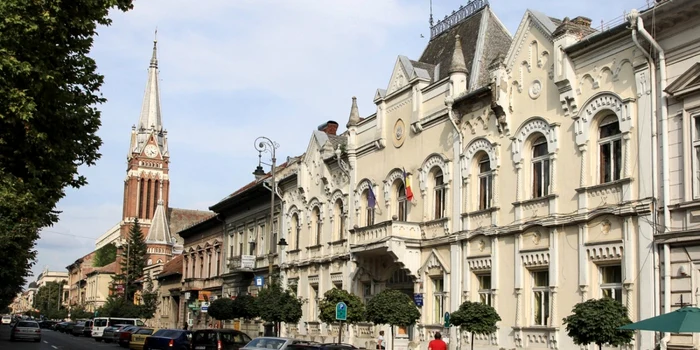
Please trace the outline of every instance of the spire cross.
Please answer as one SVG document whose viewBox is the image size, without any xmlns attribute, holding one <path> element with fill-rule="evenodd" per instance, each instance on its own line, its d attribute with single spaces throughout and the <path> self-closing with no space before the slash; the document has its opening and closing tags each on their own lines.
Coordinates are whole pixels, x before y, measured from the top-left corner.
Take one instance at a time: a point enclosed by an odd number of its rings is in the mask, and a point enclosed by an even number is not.
<svg viewBox="0 0 700 350">
<path fill-rule="evenodd" d="M 154 34 L 154 43 L 157 42 L 157 33 L 158 31 L 157 26 L 156 26 Z"/>
</svg>

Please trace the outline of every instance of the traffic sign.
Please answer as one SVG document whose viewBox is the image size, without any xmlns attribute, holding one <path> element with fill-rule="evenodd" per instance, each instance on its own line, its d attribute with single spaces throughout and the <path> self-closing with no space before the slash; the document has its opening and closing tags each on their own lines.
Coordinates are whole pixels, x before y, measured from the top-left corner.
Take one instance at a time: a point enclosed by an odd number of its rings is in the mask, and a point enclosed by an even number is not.
<svg viewBox="0 0 700 350">
<path fill-rule="evenodd" d="M 201 312 L 206 313 L 208 312 L 208 308 L 209 304 L 208 302 L 203 302 L 201 305 Z"/>
<path fill-rule="evenodd" d="M 347 319 L 347 305 L 343 302 L 342 301 L 336 304 L 336 320 L 342 321 L 346 321 Z"/>
<path fill-rule="evenodd" d="M 257 287 L 261 287 L 264 286 L 264 276 L 256 276 L 255 279 L 255 284 Z"/>
</svg>

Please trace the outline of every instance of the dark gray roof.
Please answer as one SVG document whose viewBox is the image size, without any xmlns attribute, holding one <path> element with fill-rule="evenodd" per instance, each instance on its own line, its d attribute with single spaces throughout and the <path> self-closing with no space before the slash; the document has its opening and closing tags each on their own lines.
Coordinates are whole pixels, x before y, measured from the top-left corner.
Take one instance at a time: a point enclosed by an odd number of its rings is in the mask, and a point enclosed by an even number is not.
<svg viewBox="0 0 700 350">
<path fill-rule="evenodd" d="M 432 78 L 435 82 L 448 76 L 448 71 L 451 64 L 455 43 L 455 37 L 459 34 L 466 65 L 470 76 L 478 73 L 478 80 L 476 88 L 488 84 L 489 80 L 488 64 L 499 54 L 506 55 L 513 40 L 492 12 L 489 6 L 485 7 L 432 39 L 429 43 L 419 59 L 420 63 L 435 66 L 440 64 L 439 76 Z M 484 41 L 481 57 L 475 57 L 478 41 L 483 35 Z M 481 33 L 481 22 L 485 15 L 487 22 L 485 33 Z M 472 71 L 474 59 L 480 60 L 477 73 Z"/>
<path fill-rule="evenodd" d="M 435 71 L 435 65 L 427 63 L 416 61 L 410 60 L 410 61 L 414 68 L 417 68 L 426 70 L 430 76 L 431 80 L 435 81 L 434 73 Z"/>
<path fill-rule="evenodd" d="M 335 150 L 339 145 L 343 147 L 347 145 L 347 139 L 345 136 L 339 135 L 328 135 L 328 139 Z"/>
</svg>

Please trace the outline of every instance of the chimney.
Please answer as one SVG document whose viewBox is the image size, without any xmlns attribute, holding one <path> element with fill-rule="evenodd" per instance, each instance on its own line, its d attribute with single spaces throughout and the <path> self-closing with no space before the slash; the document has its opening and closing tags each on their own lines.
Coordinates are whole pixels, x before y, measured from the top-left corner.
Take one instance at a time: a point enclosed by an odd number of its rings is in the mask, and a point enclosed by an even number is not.
<svg viewBox="0 0 700 350">
<path fill-rule="evenodd" d="M 323 124 L 318 127 L 318 130 L 324 132 L 328 135 L 336 135 L 339 124 L 337 122 L 333 121 L 327 121 L 327 122 Z"/>
<path fill-rule="evenodd" d="M 586 27 L 591 27 L 592 20 L 589 18 L 582 16 L 578 16 L 571 20 L 571 22 L 573 22 L 575 24 Z"/>
</svg>

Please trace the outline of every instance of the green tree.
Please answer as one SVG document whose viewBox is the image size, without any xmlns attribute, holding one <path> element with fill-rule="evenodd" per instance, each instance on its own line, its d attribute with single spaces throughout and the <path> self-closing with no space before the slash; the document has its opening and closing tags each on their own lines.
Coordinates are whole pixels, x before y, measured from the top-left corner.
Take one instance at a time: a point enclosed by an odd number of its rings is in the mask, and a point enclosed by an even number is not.
<svg viewBox="0 0 700 350">
<path fill-rule="evenodd" d="M 365 321 L 366 312 L 364 303 L 362 301 L 359 297 L 342 289 L 334 288 L 324 292 L 324 297 L 319 304 L 319 319 L 326 324 L 336 323 L 336 305 L 340 302 L 344 302 L 347 307 L 347 318 L 346 322 L 352 324 Z"/>
<path fill-rule="evenodd" d="M 134 304 L 131 300 L 125 300 L 122 296 L 112 295 L 107 300 L 103 306 L 98 309 L 98 315 L 105 317 L 116 317 L 137 318 L 141 316 L 142 310 L 139 306 Z"/>
<path fill-rule="evenodd" d="M 157 310 L 159 303 L 159 294 L 157 290 L 155 290 L 150 276 L 146 276 L 144 286 L 141 292 L 141 303 L 139 306 L 141 311 L 140 313 L 140 317 L 148 320 L 152 318 Z"/>
<path fill-rule="evenodd" d="M 217 320 L 230 320 L 236 317 L 234 313 L 234 300 L 227 298 L 219 298 L 211 302 L 207 311 L 209 315 L 213 318 Z"/>
<path fill-rule="evenodd" d="M 474 346 L 474 334 L 483 334 L 485 335 L 493 333 L 497 330 L 496 323 L 502 320 L 494 308 L 486 304 L 479 302 L 473 302 L 467 301 L 460 305 L 458 310 L 451 314 L 450 320 L 453 325 L 458 326 L 464 331 L 471 333 L 471 349 L 473 350 Z"/>
<path fill-rule="evenodd" d="M 64 196 L 66 187 L 79 188 L 87 183 L 86 178 L 78 173 L 81 165 L 94 165 L 100 156 L 98 150 L 102 142 L 96 133 L 100 125 L 100 113 L 96 106 L 106 101 L 99 92 L 105 78 L 98 73 L 95 61 L 88 56 L 99 25 L 110 25 L 109 12 L 113 7 L 125 12 L 132 8 L 132 0 L 93 0 L 47 1 L 3 0 L 0 4 L 0 100 L 0 257 L 0 282 L 0 306 L 9 305 L 25 283 L 36 255 L 34 248 L 40 229 L 57 222 L 59 212 L 55 210 L 57 202 Z"/>
<path fill-rule="evenodd" d="M 124 296 L 127 300 L 133 301 L 136 292 L 138 288 L 137 282 L 143 275 L 144 268 L 146 267 L 146 260 L 147 248 L 138 219 L 135 219 L 133 224 L 129 232 L 129 236 L 126 245 L 121 247 L 120 273 L 113 275 L 113 285 L 122 285 Z"/>
<path fill-rule="evenodd" d="M 93 260 L 93 267 L 102 267 L 112 263 L 116 260 L 117 248 L 114 243 L 110 243 L 95 251 L 95 254 Z"/>
<path fill-rule="evenodd" d="M 73 320 L 86 319 L 94 317 L 94 313 L 86 310 L 85 306 L 79 305 L 81 306 L 76 306 L 71 309 L 70 312 L 70 318 Z"/>
<path fill-rule="evenodd" d="M 251 295 L 246 294 L 246 295 L 237 296 L 233 301 L 232 307 L 233 311 L 233 318 L 252 319 L 259 316 L 256 307 L 255 297 Z"/>
<path fill-rule="evenodd" d="M 289 289 L 284 290 L 279 283 L 277 279 L 272 278 L 270 284 L 262 289 L 260 291 L 255 299 L 255 308 L 259 316 L 264 320 L 275 324 L 276 332 L 279 336 L 280 322 L 291 323 L 298 323 L 302 316 L 302 306 L 304 302 L 301 298 L 299 298 Z"/>
<path fill-rule="evenodd" d="M 619 330 L 618 328 L 632 322 L 628 316 L 628 312 L 627 308 L 617 301 L 611 298 L 604 298 L 600 299 L 593 299 L 580 303 L 576 304 L 572 310 L 572 314 L 563 319 L 568 335 L 573 339 L 575 344 L 580 345 L 587 345 L 593 343 L 597 345 L 600 350 L 604 344 L 608 344 L 616 347 L 622 345 L 630 343 L 633 338 L 633 331 L 625 330 Z"/>
<path fill-rule="evenodd" d="M 399 326 L 407 327 L 415 323 L 420 317 L 420 313 L 411 297 L 404 293 L 398 290 L 386 289 L 371 298 L 366 307 L 367 320 L 376 324 L 387 324 L 391 326 L 392 348 L 394 343 L 393 341 L 395 332 L 394 327 Z"/>
<path fill-rule="evenodd" d="M 34 297 L 33 305 L 35 309 L 38 309 L 40 313 L 46 317 L 53 318 L 49 316 L 53 311 L 61 309 L 63 292 L 63 282 L 57 282 L 53 281 L 47 283 L 38 289 Z"/>
</svg>

